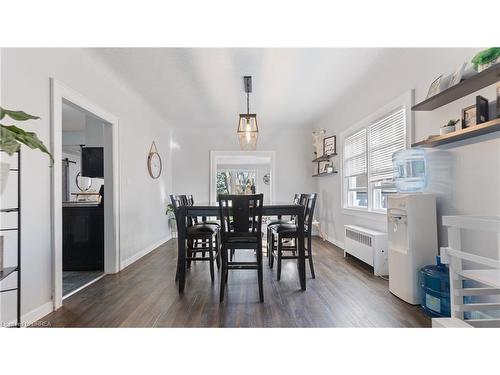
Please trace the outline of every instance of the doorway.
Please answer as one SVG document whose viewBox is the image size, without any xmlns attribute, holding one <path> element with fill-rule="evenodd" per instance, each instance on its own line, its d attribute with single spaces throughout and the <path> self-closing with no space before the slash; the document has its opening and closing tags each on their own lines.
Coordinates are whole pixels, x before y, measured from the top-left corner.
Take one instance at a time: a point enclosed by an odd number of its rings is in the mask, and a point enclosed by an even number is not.
<svg viewBox="0 0 500 375">
<path fill-rule="evenodd" d="M 119 220 L 118 119 L 101 109 L 78 93 L 66 87 L 52 78 L 51 82 L 52 98 L 52 137 L 51 150 L 54 157 L 54 165 L 52 169 L 52 203 L 53 293 L 54 310 L 61 307 L 64 299 L 94 282 L 108 273 L 115 273 L 119 271 Z"/>
<path fill-rule="evenodd" d="M 230 194 L 249 194 L 260 193 L 264 194 L 264 203 L 269 203 L 275 201 L 275 185 L 273 177 L 275 174 L 275 151 L 211 151 L 210 186 L 210 201 L 215 203 L 217 195 L 221 193 Z"/>
</svg>

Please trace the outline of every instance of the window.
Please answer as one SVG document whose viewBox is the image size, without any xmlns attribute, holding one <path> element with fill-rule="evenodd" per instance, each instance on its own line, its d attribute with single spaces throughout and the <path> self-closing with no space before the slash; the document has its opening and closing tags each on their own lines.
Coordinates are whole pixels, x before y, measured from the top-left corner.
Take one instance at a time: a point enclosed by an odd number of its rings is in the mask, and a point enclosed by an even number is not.
<svg viewBox="0 0 500 375">
<path fill-rule="evenodd" d="M 344 207 L 349 208 L 365 209 L 371 211 L 384 211 L 387 207 L 387 197 L 396 191 L 392 179 L 393 175 L 392 156 L 395 152 L 406 148 L 406 111 L 404 106 L 398 108 L 371 122 L 367 121 L 367 125 L 353 134 L 345 138 L 343 158 L 344 171 L 343 171 L 345 191 L 344 200 Z"/>
<path fill-rule="evenodd" d="M 218 170 L 217 173 L 217 194 L 254 194 L 256 190 L 255 184 L 256 178 L 256 170 L 247 171 L 249 170 Z"/>
<path fill-rule="evenodd" d="M 344 178 L 346 179 L 347 197 L 347 206 L 357 208 L 368 208 L 367 159 L 367 135 L 366 127 L 357 132 L 346 138 L 344 145 Z"/>
</svg>

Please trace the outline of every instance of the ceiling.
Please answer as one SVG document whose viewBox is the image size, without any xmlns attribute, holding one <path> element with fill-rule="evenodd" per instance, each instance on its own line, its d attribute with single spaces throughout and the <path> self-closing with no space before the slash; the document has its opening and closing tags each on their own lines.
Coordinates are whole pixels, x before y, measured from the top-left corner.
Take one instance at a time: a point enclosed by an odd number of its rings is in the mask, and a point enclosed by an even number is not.
<svg viewBox="0 0 500 375">
<path fill-rule="evenodd" d="M 107 64 L 131 87 L 168 120 L 168 124 L 174 128 L 213 128 L 236 127 L 239 113 L 247 112 L 242 76 L 253 75 L 253 92 L 250 96 L 250 111 L 256 113 L 260 127 L 279 128 L 294 128 L 310 126 L 327 112 L 349 87 L 364 79 L 370 70 L 377 66 L 390 50 L 370 48 L 295 49 L 191 48 L 104 48 L 89 50 Z"/>
</svg>

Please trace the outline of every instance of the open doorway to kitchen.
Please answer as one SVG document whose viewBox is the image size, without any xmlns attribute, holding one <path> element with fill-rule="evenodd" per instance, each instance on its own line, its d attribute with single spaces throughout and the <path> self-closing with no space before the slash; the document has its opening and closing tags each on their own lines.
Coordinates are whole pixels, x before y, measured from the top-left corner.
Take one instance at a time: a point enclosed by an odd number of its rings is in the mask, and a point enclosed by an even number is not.
<svg viewBox="0 0 500 375">
<path fill-rule="evenodd" d="M 62 102 L 62 187 L 62 237 L 63 299 L 75 293 L 104 276 L 104 192 L 105 181 L 104 170 L 104 127 L 109 125 L 99 118 L 67 101 Z"/>
<path fill-rule="evenodd" d="M 107 273 L 119 272 L 119 252 L 118 137 L 118 119 L 95 105 L 87 99 L 56 81 L 52 79 L 52 152 L 55 160 L 52 175 L 52 210 L 53 282 L 54 310 L 62 306 L 63 300 L 101 278 Z"/>
</svg>

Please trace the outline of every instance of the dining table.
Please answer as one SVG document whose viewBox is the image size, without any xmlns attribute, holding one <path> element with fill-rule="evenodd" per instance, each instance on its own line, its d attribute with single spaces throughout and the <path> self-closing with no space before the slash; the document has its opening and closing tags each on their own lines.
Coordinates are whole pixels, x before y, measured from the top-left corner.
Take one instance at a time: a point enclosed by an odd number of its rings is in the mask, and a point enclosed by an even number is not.
<svg viewBox="0 0 500 375">
<path fill-rule="evenodd" d="M 186 262 L 186 239 L 187 217 L 219 217 L 219 206 L 217 202 L 210 203 L 196 203 L 193 205 L 186 205 L 178 207 L 175 213 L 177 223 L 178 237 L 178 255 L 176 279 L 178 283 L 178 287 L 179 295 L 183 293 L 185 288 L 187 263 Z M 299 280 L 301 290 L 306 290 L 305 254 L 304 243 L 304 206 L 292 203 L 264 203 L 262 216 L 295 216 L 298 229 L 298 237 L 297 246 L 298 255 L 297 264 Z"/>
</svg>

